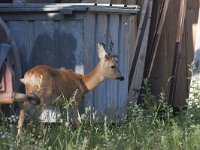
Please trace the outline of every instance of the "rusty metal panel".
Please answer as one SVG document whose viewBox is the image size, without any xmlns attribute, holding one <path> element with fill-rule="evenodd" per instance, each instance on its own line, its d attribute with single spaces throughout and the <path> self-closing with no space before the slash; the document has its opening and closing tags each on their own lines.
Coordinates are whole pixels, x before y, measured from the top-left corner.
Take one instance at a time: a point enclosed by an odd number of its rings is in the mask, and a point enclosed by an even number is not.
<svg viewBox="0 0 200 150">
<path fill-rule="evenodd" d="M 96 115 L 102 119 L 104 115 L 106 115 L 113 120 L 125 120 L 128 89 L 128 83 L 130 40 L 130 19 L 131 13 L 125 13 L 121 7 L 120 10 L 124 12 L 120 15 L 118 11 L 113 11 L 117 8 L 113 9 L 111 14 L 109 9 L 103 13 L 99 11 L 92 11 L 92 6 L 90 12 L 77 12 L 72 15 L 59 14 L 59 18 L 57 14 L 60 8 L 56 8 L 56 15 L 52 15 L 52 12 L 39 13 L 39 9 L 35 13 L 32 7 L 31 12 L 35 18 L 31 19 L 30 14 L 22 13 L 15 13 L 13 18 L 11 13 L 2 14 L 0 11 L 0 16 L 6 21 L 13 34 L 20 52 L 20 57 L 22 65 L 23 74 L 32 67 L 39 64 L 43 64 L 58 68 L 69 68 L 79 73 L 86 74 L 90 72 L 98 62 L 98 58 L 96 50 L 96 44 L 100 42 L 105 42 L 107 51 L 118 55 L 119 63 L 119 69 L 126 79 L 123 82 L 110 80 L 105 81 L 99 85 L 96 89 L 90 92 L 86 95 L 85 100 L 81 103 L 80 110 L 82 113 L 86 107 L 90 107 Z M 24 8 L 24 11 L 28 11 L 29 7 Z M 53 10 L 52 5 L 51 8 Z"/>
</svg>

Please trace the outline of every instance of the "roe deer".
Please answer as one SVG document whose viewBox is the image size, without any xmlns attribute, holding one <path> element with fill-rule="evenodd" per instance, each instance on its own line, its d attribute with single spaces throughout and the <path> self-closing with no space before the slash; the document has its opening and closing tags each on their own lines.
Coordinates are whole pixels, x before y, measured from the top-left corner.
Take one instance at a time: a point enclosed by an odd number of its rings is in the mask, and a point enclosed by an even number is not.
<svg viewBox="0 0 200 150">
<path fill-rule="evenodd" d="M 23 79 L 20 81 L 25 84 L 26 95 L 32 93 L 36 95 L 40 98 L 40 110 L 43 111 L 47 105 L 51 105 L 53 101 L 56 101 L 55 105 L 62 107 L 61 106 L 65 103 L 63 98 L 55 99 L 61 95 L 68 99 L 72 97 L 76 91 L 75 102 L 73 103 L 72 110 L 73 114 L 72 118 L 73 120 L 73 124 L 75 127 L 79 125 L 78 118 L 78 112 L 77 108 L 79 103 L 85 94 L 94 89 L 100 83 L 107 78 L 118 80 L 124 80 L 124 78 L 121 74 L 117 67 L 117 62 L 115 57 L 111 54 L 106 52 L 104 48 L 104 44 L 97 44 L 97 50 L 98 56 L 100 60 L 96 66 L 90 73 L 86 75 L 82 75 L 74 72 L 70 69 L 62 70 L 55 69 L 49 66 L 39 65 L 33 68 L 26 72 Z M 22 128 L 24 121 L 25 116 L 25 112 L 28 108 L 30 104 L 27 100 L 23 105 L 23 106 L 20 112 L 18 124 L 18 135 L 22 134 Z"/>
</svg>

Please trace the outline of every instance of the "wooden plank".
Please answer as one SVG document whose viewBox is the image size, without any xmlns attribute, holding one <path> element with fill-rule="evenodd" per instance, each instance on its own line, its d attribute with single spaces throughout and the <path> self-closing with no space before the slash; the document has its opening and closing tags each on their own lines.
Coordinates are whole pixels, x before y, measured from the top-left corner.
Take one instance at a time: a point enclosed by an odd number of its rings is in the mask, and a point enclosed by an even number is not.
<svg viewBox="0 0 200 150">
<path fill-rule="evenodd" d="M 176 92 L 174 100 L 174 102 L 173 106 L 176 107 L 182 107 L 187 105 L 186 101 L 187 95 L 187 90 L 188 92 L 187 88 L 188 88 L 186 85 L 187 76 L 186 78 L 187 71 L 186 56 L 186 40 L 185 36 L 186 34 L 183 29 L 183 31 L 181 45 L 181 50 L 179 63 L 180 65 L 178 66 L 177 79 Z M 179 92 L 180 91 L 182 92 Z"/>
<path fill-rule="evenodd" d="M 157 97 L 159 97 L 160 93 L 164 91 L 165 93 L 167 89 L 166 88 L 169 77 L 168 74 L 168 66 L 167 61 L 169 56 L 168 56 L 167 52 L 167 48 L 168 46 L 166 42 L 168 40 L 167 33 L 167 28 L 166 23 L 163 27 L 163 31 L 162 31 L 160 39 L 160 44 L 159 42 L 157 54 L 155 57 L 155 60 L 154 65 L 152 69 L 152 72 L 150 78 L 151 89 L 153 94 Z"/>
<path fill-rule="evenodd" d="M 130 16 L 122 16 L 120 20 L 121 25 L 120 25 L 121 30 L 119 34 L 119 53 L 118 51 L 119 57 L 119 68 L 121 72 L 124 76 L 124 81 L 120 82 L 118 82 L 118 87 L 119 85 L 118 92 L 118 114 L 117 118 L 121 121 L 124 121 L 126 117 L 127 105 L 128 92 L 129 72 L 129 60 L 130 42 L 130 26 L 131 28 L 130 21 Z"/>
<path fill-rule="evenodd" d="M 68 23 L 70 23 L 70 22 L 66 20 L 62 20 L 60 23 L 60 28 L 59 32 L 60 40 L 60 47 L 59 54 L 57 51 L 57 57 L 59 57 L 59 67 L 61 67 L 70 69 L 74 70 L 75 68 L 75 53 L 72 51 L 76 49 L 76 40 L 73 35 L 69 33 L 71 31 L 67 29 L 69 28 Z M 68 45 L 69 43 L 70 45 L 70 46 Z"/>
<path fill-rule="evenodd" d="M 60 53 L 61 45 L 60 47 L 61 43 L 60 45 L 61 38 L 60 34 L 61 30 L 60 32 L 61 21 L 55 20 L 54 21 L 54 39 L 55 45 L 54 43 L 55 54 L 55 58 L 58 58 L 56 59 L 55 60 L 55 66 L 56 68 L 60 68 L 61 67 L 60 62 L 60 58 L 59 55 L 60 57 Z"/>
<path fill-rule="evenodd" d="M 188 1 L 187 8 L 185 24 L 186 41 L 185 39 L 186 45 L 186 49 L 185 47 L 186 55 L 186 64 L 192 64 L 192 63 L 194 56 L 194 46 L 196 34 L 196 28 L 198 20 L 198 14 L 199 6 L 199 2 L 195 0 L 190 0 L 192 1 Z M 187 96 L 188 98 L 189 90 L 190 81 L 188 78 L 186 81 L 186 87 L 188 88 L 187 92 Z M 191 77 L 191 71 L 189 71 L 188 67 L 186 68 L 187 72 L 186 77 Z"/>
<path fill-rule="evenodd" d="M 112 2 L 112 4 L 121 4 L 121 0 L 111 0 Z"/>
<path fill-rule="evenodd" d="M 97 111 L 97 116 L 99 116 L 100 120 L 104 119 L 102 118 L 105 113 L 107 104 L 106 97 L 107 89 L 106 84 L 107 83 L 103 82 L 95 89 L 95 99 L 94 97 L 95 103 L 95 108 Z M 98 14 L 97 17 L 97 22 L 96 39 L 96 44 L 98 43 L 102 43 L 102 42 L 106 44 L 107 28 L 107 15 L 105 14 Z M 98 61 L 97 54 L 95 54 L 96 60 L 96 64 Z"/>
<path fill-rule="evenodd" d="M 62 20 L 60 23 L 60 33 L 59 31 L 60 37 L 60 48 L 58 52 L 55 54 L 57 54 L 56 58 L 59 58 L 60 62 L 59 65 L 59 69 L 60 67 L 70 69 L 77 73 L 84 74 L 84 52 L 85 54 L 83 47 L 84 47 L 83 34 L 84 31 L 82 30 L 84 29 L 83 25 L 84 25 L 83 21 L 75 20 L 76 19 L 72 20 Z M 79 105 L 79 112 L 81 115 L 84 111 L 84 101 L 81 101 Z"/>
<path fill-rule="evenodd" d="M 82 51 L 81 46 L 83 46 L 83 23 L 82 21 L 68 20 L 62 20 L 60 26 L 60 50 L 58 54 L 60 59 L 60 64 L 59 62 L 60 67 L 63 67 L 71 69 L 77 72 L 82 73 L 84 72 L 82 66 L 84 61 L 83 60 L 82 54 L 83 50 Z M 80 64 L 80 68 L 78 68 L 79 66 Z"/>
<path fill-rule="evenodd" d="M 61 68 L 59 67 L 70 68 L 74 70 L 74 71 L 79 73 L 83 73 L 83 65 L 84 63 L 82 55 L 83 55 L 82 46 L 83 48 L 83 23 L 80 21 L 66 20 L 68 21 L 64 20 L 56 23 L 49 21 L 35 21 L 34 29 L 35 41 L 33 48 L 32 54 L 32 61 L 34 61 L 33 59 L 36 59 L 35 60 L 34 65 L 39 64 L 45 64 L 51 66 Z M 52 115 L 55 115 L 56 109 L 58 108 L 48 107 L 41 116 L 42 117 L 46 116 L 48 113 Z M 83 104 L 80 104 L 80 113 L 84 112 L 83 111 Z M 43 120 L 46 121 L 55 122 L 53 118 L 49 120 Z M 36 56 L 36 54 L 40 54 L 40 57 Z M 55 38 L 59 38 L 57 39 L 55 41 Z M 39 45 L 39 49 L 37 49 L 38 47 Z"/>
<path fill-rule="evenodd" d="M 137 33 L 138 29 L 137 21 L 138 19 L 137 20 L 138 15 L 136 16 L 131 16 L 131 35 L 130 40 L 131 40 L 130 44 L 131 43 L 129 55 L 129 72 L 131 68 L 131 63 L 133 59 L 135 51 L 134 51 L 135 49 L 134 48 L 136 44 Z M 136 4 L 136 2 L 137 1 L 133 0 L 131 4 Z"/>
<path fill-rule="evenodd" d="M 3 13 L 15 13 L 30 12 L 34 13 L 38 12 L 43 13 L 49 12 L 50 13 L 62 13 L 62 10 L 66 10 L 64 12 L 66 13 L 71 11 L 69 10 L 76 11 L 87 11 L 88 7 L 84 6 L 80 6 L 76 7 L 78 6 L 69 5 L 64 7 L 62 6 L 58 7 L 57 5 L 51 5 L 37 4 L 39 5 L 34 4 L 18 5 L 4 5 L 0 4 L 1 8 L 0 6 L 0 12 Z M 70 11 L 67 11 L 68 10 Z"/>
<path fill-rule="evenodd" d="M 173 66 L 171 76 L 172 76 L 171 81 L 170 91 L 169 96 L 169 104 L 174 105 L 175 97 L 176 88 L 177 84 L 177 79 L 178 69 L 180 61 L 180 55 L 182 51 L 181 48 L 182 37 L 184 25 L 185 15 L 187 3 L 187 0 L 182 0 L 180 3 L 179 16 L 178 23 L 178 27 L 176 37 L 175 49 L 174 53 Z"/>
<path fill-rule="evenodd" d="M 15 41 L 19 50 L 19 53 L 21 64 L 22 73 L 25 73 L 27 71 L 28 67 L 28 57 L 26 56 L 28 56 L 29 42 L 30 44 L 29 40 L 30 42 L 29 36 L 30 38 L 29 33 L 30 35 L 29 30 L 29 26 L 27 25 L 29 25 L 27 21 L 20 21 L 22 22 L 14 21 L 10 21 L 9 23 L 8 21 L 8 26 L 12 33 Z"/>
<path fill-rule="evenodd" d="M 30 33 L 30 34 L 34 34 L 34 44 L 32 48 L 30 62 L 32 66 L 38 65 L 39 64 L 43 64 L 51 66 L 54 66 L 55 64 L 55 58 L 54 41 L 54 22 L 52 21 L 35 21 L 34 26 L 34 33 Z"/>
<path fill-rule="evenodd" d="M 162 70 L 158 72 L 154 70 L 158 69 L 162 69 L 162 64 L 166 61 L 162 61 L 163 60 L 158 58 L 163 55 L 159 50 L 159 45 L 161 45 L 163 49 L 162 51 L 165 52 L 165 48 L 166 48 L 162 42 L 162 39 L 166 39 L 162 37 L 165 33 L 165 31 L 164 30 L 161 34 L 161 38 L 160 43 L 162 43 L 158 45 L 158 51 L 156 56 L 155 57 L 155 62 L 153 66 L 151 76 L 150 75 L 151 80 L 149 81 L 151 85 L 151 90 L 156 92 L 155 93 L 155 95 L 159 95 L 160 91 L 161 88 L 156 85 L 162 85 L 161 81 L 162 80 L 158 77 L 162 75 Z M 160 7 L 162 3 L 163 0 L 162 1 L 156 2 L 153 4 L 152 15 L 151 23 L 150 28 L 149 37 L 153 37 L 151 38 L 149 38 L 148 44 L 148 48 L 146 56 L 145 68 L 144 73 L 144 78 L 146 78 L 147 74 L 146 76 L 147 68 L 146 70 L 149 61 L 148 60 L 151 51 L 149 50 L 152 45 L 155 38 L 153 38 L 155 35 L 157 28 L 159 18 L 160 14 Z M 160 63 L 161 60 L 162 63 Z M 168 57 L 163 57 L 166 58 Z M 163 58 L 162 56 L 161 58 Z"/>
<path fill-rule="evenodd" d="M 153 41 L 156 39 L 152 37 L 156 36 L 155 35 L 156 31 L 158 27 L 158 23 L 160 19 L 160 17 L 163 11 L 162 10 L 164 9 L 160 9 L 164 7 L 161 5 L 165 4 L 162 2 L 166 0 L 162 0 L 158 2 L 156 2 L 153 4 L 152 15 L 151 23 L 150 27 L 150 31 L 149 36 L 153 38 L 149 38 L 148 47 L 152 47 Z M 148 52 L 146 57 L 148 58 L 149 56 L 149 52 Z"/>
<path fill-rule="evenodd" d="M 166 23 L 167 40 L 165 41 L 167 44 L 167 57 L 168 55 L 167 59 L 168 69 L 167 68 L 168 72 L 168 78 L 170 78 L 171 74 L 172 67 L 173 61 L 173 57 L 172 57 L 174 54 L 174 48 L 176 37 L 176 36 L 177 35 L 173 34 L 177 32 L 177 24 L 178 24 L 177 20 L 178 16 L 179 8 L 180 1 L 170 1 L 169 4 L 169 9 L 167 13 L 166 20 L 165 25 Z M 170 82 L 167 84 L 167 88 L 166 95 L 169 96 Z"/>
<path fill-rule="evenodd" d="M 55 57 L 54 59 L 55 54 L 54 47 L 54 25 L 53 21 L 35 21 L 34 24 L 34 28 L 33 33 L 29 33 L 34 35 L 33 47 L 32 48 L 30 60 L 31 60 L 32 67 L 36 65 L 43 64 L 51 66 L 54 66 L 55 62 Z"/>
<path fill-rule="evenodd" d="M 93 6 L 89 8 L 89 11 L 94 12 L 98 12 L 99 14 L 99 12 L 103 13 L 101 12 L 106 13 L 110 13 L 125 14 L 130 14 L 134 15 L 137 14 L 138 10 L 139 12 L 139 8 L 134 6 L 132 7 L 133 6 L 127 7 L 123 7 L 125 8 L 120 9 L 116 7 L 116 8 L 113 6 L 109 8 L 106 8 L 107 6 L 104 7 L 104 6 L 95 7 Z"/>
<path fill-rule="evenodd" d="M 28 21 L 29 25 L 28 24 L 29 28 L 29 48 L 27 50 L 27 60 L 28 58 L 27 65 L 27 66 L 29 70 L 32 66 L 32 60 L 31 59 L 32 55 L 31 55 L 35 40 L 35 33 L 34 35 L 35 31 L 35 22 L 33 21 Z"/>
<path fill-rule="evenodd" d="M 146 2 L 144 7 L 142 11 L 143 14 L 142 15 L 140 18 L 140 22 L 139 29 L 137 36 L 135 49 L 133 55 L 131 62 L 131 66 L 129 76 L 129 90 L 131 85 L 132 79 L 132 77 L 134 73 L 135 69 L 135 65 L 132 65 L 137 62 L 138 57 L 139 53 L 139 47 L 140 47 L 142 42 L 141 42 L 144 35 L 144 30 L 146 27 L 146 23 L 148 19 L 147 16 L 148 16 L 148 12 L 147 9 L 148 9 L 147 5 L 148 3 Z"/>
<path fill-rule="evenodd" d="M 5 13 L 22 13 L 27 12 L 36 13 L 40 12 L 41 13 L 58 13 L 63 12 L 60 10 L 68 9 L 69 11 L 62 11 L 65 12 L 69 12 L 71 11 L 70 10 L 74 12 L 96 12 L 113 13 L 132 14 L 137 14 L 138 10 L 139 12 L 139 7 L 136 5 L 129 5 L 126 7 L 123 6 L 125 5 L 115 5 L 111 6 L 107 5 L 99 5 L 95 6 L 94 4 L 82 3 L 83 4 L 79 3 L 80 4 L 74 3 L 76 4 L 56 4 L 52 5 L 36 4 L 17 5 L 1 4 L 0 5 L 0 14 Z"/>
<path fill-rule="evenodd" d="M 131 73 L 129 79 L 133 79 L 128 81 L 131 83 L 130 84 L 129 94 L 128 99 L 129 102 L 137 101 L 140 92 L 141 84 L 142 84 L 144 67 L 146 53 L 148 38 L 151 14 L 152 6 L 152 1 L 145 1 L 143 8 L 142 16 L 141 21 L 139 27 L 140 31 L 139 31 L 136 43 L 136 48 L 133 61 L 132 62 L 133 70 L 129 72 Z M 135 61 L 136 60 L 138 61 Z"/>
<path fill-rule="evenodd" d="M 99 4 L 110 4 L 111 0 L 96 0 L 96 3 Z"/>
<path fill-rule="evenodd" d="M 28 14 L 23 13 L 19 14 L 10 13 L 9 15 L 9 13 L 3 14 L 0 13 L 0 17 L 1 16 L 3 20 L 10 21 L 16 20 L 17 21 L 21 21 L 34 20 L 43 21 L 47 20 L 45 21 L 52 20 L 61 20 L 66 18 L 62 15 L 58 13 L 54 13 L 40 14 L 36 14 L 32 13 Z"/>
<path fill-rule="evenodd" d="M 89 13 L 86 18 L 86 19 L 84 23 L 84 44 L 85 42 L 84 46 L 85 54 L 84 56 L 85 60 L 84 64 L 85 64 L 84 70 L 85 74 L 88 74 L 95 66 L 95 59 L 96 55 L 95 50 L 96 50 L 95 35 L 95 14 L 93 14 Z M 89 115 L 90 115 L 94 112 L 92 112 L 94 105 L 94 91 L 92 91 L 87 94 L 86 95 L 84 101 L 84 106 L 89 109 Z M 91 119 L 93 118 L 88 118 Z"/>
<path fill-rule="evenodd" d="M 106 80 L 107 92 L 107 98 L 106 96 L 107 102 L 107 106 L 106 111 L 108 115 L 109 113 L 109 118 L 112 120 L 116 120 L 118 117 L 119 110 L 118 109 L 118 89 L 118 82 L 113 80 L 108 80 L 107 82 Z M 107 49 L 112 52 L 111 53 L 119 56 L 119 51 L 118 42 L 119 36 L 118 38 L 119 26 L 119 16 L 117 15 L 111 15 L 107 18 L 109 18 L 108 22 L 107 37 Z M 119 106 L 122 107 L 124 106 Z M 120 67 L 119 69 L 121 69 Z"/>
<path fill-rule="evenodd" d="M 160 38 L 162 31 L 166 16 L 166 15 L 168 8 L 169 0 L 165 0 L 163 6 L 162 11 L 159 13 L 161 13 L 159 17 L 158 18 L 158 23 L 156 27 L 158 29 L 156 29 L 154 34 L 153 35 L 153 40 L 149 48 L 149 55 L 147 60 L 145 73 L 145 77 L 149 78 L 151 74 L 152 68 L 154 64 L 155 57 L 157 52 L 158 45 L 160 40 Z"/>
</svg>

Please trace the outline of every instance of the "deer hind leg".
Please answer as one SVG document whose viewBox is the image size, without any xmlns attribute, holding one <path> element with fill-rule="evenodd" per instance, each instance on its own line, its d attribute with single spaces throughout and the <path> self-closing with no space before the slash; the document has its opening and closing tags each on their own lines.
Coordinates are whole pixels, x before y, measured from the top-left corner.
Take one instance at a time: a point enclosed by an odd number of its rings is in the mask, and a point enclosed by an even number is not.
<svg viewBox="0 0 200 150">
<path fill-rule="evenodd" d="M 45 108 L 44 105 L 40 105 L 37 107 L 36 107 L 29 103 L 31 102 L 28 101 L 26 101 L 24 102 L 19 114 L 18 127 L 17 136 L 21 136 L 23 132 L 23 128 L 25 120 L 25 115 L 28 111 L 28 115 L 29 113 L 31 118 L 35 115 L 35 117 L 39 118 L 38 117 Z M 30 113 L 29 111 L 30 109 Z"/>
<path fill-rule="evenodd" d="M 19 116 L 18 125 L 18 131 L 17 135 L 20 136 L 22 133 L 24 123 L 25 117 L 25 113 L 28 108 L 30 105 L 31 104 L 27 101 L 25 101 L 22 108 L 21 108 Z"/>
</svg>

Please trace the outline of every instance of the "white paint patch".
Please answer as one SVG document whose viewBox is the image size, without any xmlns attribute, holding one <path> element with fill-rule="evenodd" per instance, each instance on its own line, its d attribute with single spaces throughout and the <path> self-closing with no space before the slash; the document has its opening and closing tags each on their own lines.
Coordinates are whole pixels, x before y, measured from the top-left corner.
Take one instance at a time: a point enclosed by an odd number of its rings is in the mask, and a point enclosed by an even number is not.
<svg viewBox="0 0 200 150">
<path fill-rule="evenodd" d="M 47 122 L 51 123 L 60 122 L 61 115 L 60 110 L 61 109 L 57 106 L 47 106 L 47 107 L 42 113 L 39 119 L 42 121 L 40 122 L 42 122 L 49 123 Z"/>
<path fill-rule="evenodd" d="M 75 72 L 77 73 L 84 74 L 84 65 L 80 64 L 82 65 L 76 65 L 75 68 Z"/>
</svg>

